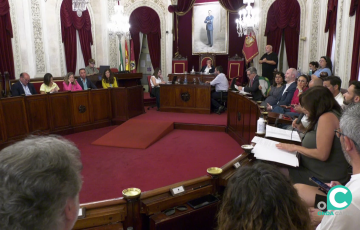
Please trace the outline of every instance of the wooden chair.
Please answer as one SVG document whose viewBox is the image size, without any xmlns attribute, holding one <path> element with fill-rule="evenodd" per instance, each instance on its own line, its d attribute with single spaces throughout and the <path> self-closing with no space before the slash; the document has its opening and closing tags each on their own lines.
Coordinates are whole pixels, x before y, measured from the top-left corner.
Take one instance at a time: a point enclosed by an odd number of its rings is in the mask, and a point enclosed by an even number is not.
<svg viewBox="0 0 360 230">
<path fill-rule="evenodd" d="M 242 85 L 244 80 L 243 78 L 244 72 L 244 64 L 245 66 L 244 58 L 240 57 L 237 55 L 228 58 L 228 72 L 227 77 L 230 79 L 236 77 L 238 78 L 237 82 L 238 84 L 236 85 Z"/>
<path fill-rule="evenodd" d="M 215 68 L 216 66 L 216 59 L 215 61 L 216 55 L 214 54 L 200 54 L 199 57 L 199 69 L 200 71 L 202 67 L 206 65 L 206 61 L 209 59 L 212 60 L 212 64 Z"/>
<path fill-rule="evenodd" d="M 181 57 L 174 57 L 172 60 L 172 73 L 183 73 L 188 72 L 188 62 L 187 58 Z"/>
<path fill-rule="evenodd" d="M 4 74 L 3 79 L 4 77 L 4 85 L 3 89 L 4 87 L 3 92 L 4 90 L 3 96 L 6 97 L 10 97 L 11 95 L 11 90 L 10 79 L 9 72 L 5 71 Z"/>
</svg>

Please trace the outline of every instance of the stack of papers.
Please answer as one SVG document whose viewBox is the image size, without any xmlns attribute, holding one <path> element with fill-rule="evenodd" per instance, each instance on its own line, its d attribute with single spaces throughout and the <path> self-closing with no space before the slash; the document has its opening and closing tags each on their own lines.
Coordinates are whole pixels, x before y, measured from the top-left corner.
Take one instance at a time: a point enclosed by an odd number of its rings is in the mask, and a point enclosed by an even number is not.
<svg viewBox="0 0 360 230">
<path fill-rule="evenodd" d="M 299 142 L 301 142 L 300 136 L 296 130 L 286 130 L 271 126 L 267 125 L 266 126 L 266 132 L 265 137 L 272 137 L 280 139 L 289 140 Z"/>
<path fill-rule="evenodd" d="M 298 160 L 296 152 L 290 152 L 283 150 L 278 149 L 276 146 L 279 142 L 274 141 L 267 139 L 255 136 L 251 142 L 257 143 L 256 144 L 252 151 L 252 152 L 257 159 L 269 161 L 276 162 L 295 167 L 299 167 L 299 160 Z"/>
</svg>

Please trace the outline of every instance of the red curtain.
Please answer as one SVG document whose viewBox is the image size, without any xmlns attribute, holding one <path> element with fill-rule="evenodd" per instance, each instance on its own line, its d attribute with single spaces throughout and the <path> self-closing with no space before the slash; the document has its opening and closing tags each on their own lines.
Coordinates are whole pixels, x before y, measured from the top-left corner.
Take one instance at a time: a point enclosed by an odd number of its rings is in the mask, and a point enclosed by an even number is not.
<svg viewBox="0 0 360 230">
<path fill-rule="evenodd" d="M 237 13 L 240 8 L 240 7 L 244 5 L 243 2 L 243 0 L 219 0 L 220 4 L 228 11 L 233 13 Z"/>
<path fill-rule="evenodd" d="M 66 64 L 68 72 L 76 72 L 76 58 L 77 54 L 76 49 L 76 30 L 78 30 L 80 41 L 84 59 L 86 65 L 88 65 L 88 61 L 91 57 L 91 46 L 93 43 L 92 37 L 90 16 L 88 10 L 82 12 L 82 17 L 78 17 L 76 12 L 72 11 L 72 0 L 63 0 L 61 7 L 60 13 L 61 21 L 62 39 L 65 48 Z"/>
<path fill-rule="evenodd" d="M 354 37 L 353 48 L 352 61 L 351 66 L 351 70 L 350 81 L 357 80 L 358 78 L 360 60 L 359 56 L 360 52 L 359 53 L 360 45 L 360 7 L 359 0 L 352 0 L 351 3 L 349 16 L 354 16 L 356 12 L 355 27 Z"/>
<path fill-rule="evenodd" d="M 10 9 L 9 5 L 8 0 L 0 0 L 0 55 L 0 72 L 5 72 L 5 71 L 9 72 L 10 76 L 11 79 L 15 79 L 14 63 L 11 39 L 13 36 L 11 19 L 10 14 Z"/>
<path fill-rule="evenodd" d="M 299 38 L 300 28 L 300 6 L 297 0 L 276 0 L 269 9 L 267 19 L 267 23 L 266 27 L 265 34 L 268 38 L 268 44 L 272 45 L 275 53 L 278 53 L 279 51 L 281 39 L 281 35 L 284 31 L 285 42 L 289 67 L 297 68 Z"/>
<path fill-rule="evenodd" d="M 327 20 L 326 18 L 325 33 L 328 32 L 329 32 L 328 42 L 326 55 L 329 57 L 331 57 L 332 48 L 333 42 L 333 37 L 336 31 L 337 10 L 337 8 L 338 0 L 330 0 L 328 1 Z"/>
<path fill-rule="evenodd" d="M 130 26 L 130 31 L 134 44 L 135 56 L 135 60 L 139 60 L 140 50 L 139 32 L 142 32 L 143 34 L 147 34 L 148 43 L 151 60 L 154 69 L 160 66 L 160 56 L 161 52 L 160 43 L 161 36 L 160 21 L 159 17 L 156 12 L 152 9 L 148 7 L 139 7 L 132 12 L 129 19 L 131 27 Z"/>
</svg>

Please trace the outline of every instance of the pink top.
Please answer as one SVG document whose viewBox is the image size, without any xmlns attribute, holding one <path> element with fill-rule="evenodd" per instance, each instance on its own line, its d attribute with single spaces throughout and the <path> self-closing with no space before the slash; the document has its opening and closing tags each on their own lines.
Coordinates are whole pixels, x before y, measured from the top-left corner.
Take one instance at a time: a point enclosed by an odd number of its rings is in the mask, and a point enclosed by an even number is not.
<svg viewBox="0 0 360 230">
<path fill-rule="evenodd" d="M 298 87 L 294 93 L 291 103 L 292 106 L 294 104 L 298 105 L 299 103 L 299 90 Z M 296 112 L 291 106 L 291 112 L 297 113 Z M 304 93 L 308 88 L 309 87 L 305 87 L 303 90 Z"/>
<path fill-rule="evenodd" d="M 63 84 L 63 91 L 78 91 L 82 90 L 82 87 L 76 82 L 78 81 L 75 81 L 75 85 L 74 85 L 70 83 L 69 84 L 68 86 L 64 81 Z"/>
</svg>

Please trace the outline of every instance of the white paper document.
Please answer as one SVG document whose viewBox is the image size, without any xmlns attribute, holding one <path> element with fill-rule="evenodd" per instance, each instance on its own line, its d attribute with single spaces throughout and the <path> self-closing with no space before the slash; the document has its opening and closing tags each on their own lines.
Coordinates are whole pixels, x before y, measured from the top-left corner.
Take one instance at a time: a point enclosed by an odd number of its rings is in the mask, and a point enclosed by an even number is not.
<svg viewBox="0 0 360 230">
<path fill-rule="evenodd" d="M 299 142 L 301 142 L 300 136 L 296 130 L 286 130 L 271 126 L 267 125 L 266 126 L 266 132 L 265 137 L 272 137 L 280 139 L 289 140 Z"/>
<path fill-rule="evenodd" d="M 278 149 L 276 146 L 279 142 L 274 141 L 267 139 L 255 136 L 251 142 L 257 143 L 255 144 L 257 145 L 253 148 L 252 152 L 257 159 L 264 160 L 281 163 L 287 165 L 293 166 L 294 167 L 298 167 L 299 165 L 299 161 L 296 155 L 296 152 L 290 152 L 283 150 Z"/>
</svg>

